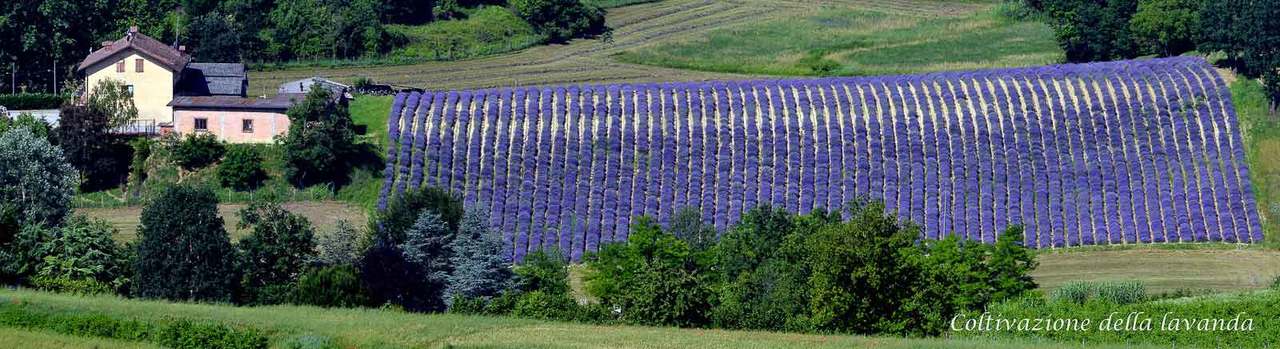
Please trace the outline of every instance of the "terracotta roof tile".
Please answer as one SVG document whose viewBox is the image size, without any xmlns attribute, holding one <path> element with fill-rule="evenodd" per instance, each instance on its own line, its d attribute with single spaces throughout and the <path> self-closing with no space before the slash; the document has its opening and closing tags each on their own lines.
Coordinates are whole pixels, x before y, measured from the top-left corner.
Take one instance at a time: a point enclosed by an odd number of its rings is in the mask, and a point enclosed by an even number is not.
<svg viewBox="0 0 1280 349">
<path fill-rule="evenodd" d="M 78 66 L 77 70 L 83 70 L 88 67 L 106 60 L 119 53 L 132 49 L 143 55 L 153 59 L 155 63 L 175 72 L 180 72 L 191 60 L 190 56 L 148 36 L 136 32 L 132 32 L 124 37 L 113 42 L 108 46 L 98 49 L 87 56 Z"/>
</svg>

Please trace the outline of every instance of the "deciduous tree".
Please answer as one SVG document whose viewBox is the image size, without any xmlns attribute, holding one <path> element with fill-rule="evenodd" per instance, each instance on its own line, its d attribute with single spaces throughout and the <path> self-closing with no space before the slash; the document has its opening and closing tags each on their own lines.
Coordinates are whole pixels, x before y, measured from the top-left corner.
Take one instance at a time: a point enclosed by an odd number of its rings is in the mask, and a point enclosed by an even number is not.
<svg viewBox="0 0 1280 349">
<path fill-rule="evenodd" d="M 210 189 L 178 185 L 165 189 L 142 210 L 135 265 L 134 294 L 142 297 L 175 300 L 230 301 L 239 279 L 234 263 L 236 254 L 217 211 L 217 198 Z"/>
</svg>

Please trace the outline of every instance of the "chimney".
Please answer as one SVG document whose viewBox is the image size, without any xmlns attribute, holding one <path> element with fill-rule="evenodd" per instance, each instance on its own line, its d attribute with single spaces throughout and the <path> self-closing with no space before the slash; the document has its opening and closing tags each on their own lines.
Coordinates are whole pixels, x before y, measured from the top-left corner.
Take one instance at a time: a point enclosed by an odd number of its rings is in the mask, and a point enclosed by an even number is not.
<svg viewBox="0 0 1280 349">
<path fill-rule="evenodd" d="M 107 48 L 111 46 L 112 46 L 113 42 L 111 41 L 104 41 L 101 43 L 101 47 L 103 48 Z"/>
<path fill-rule="evenodd" d="M 178 47 L 178 51 L 184 53 L 188 50 L 187 49 L 185 45 L 179 45 Z"/>
</svg>

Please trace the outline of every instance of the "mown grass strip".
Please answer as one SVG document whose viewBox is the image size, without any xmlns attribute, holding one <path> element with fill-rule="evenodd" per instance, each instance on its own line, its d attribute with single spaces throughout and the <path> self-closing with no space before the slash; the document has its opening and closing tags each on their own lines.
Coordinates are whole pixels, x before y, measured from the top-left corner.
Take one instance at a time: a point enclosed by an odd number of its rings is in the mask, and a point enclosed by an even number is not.
<svg viewBox="0 0 1280 349">
<path fill-rule="evenodd" d="M 259 349 L 268 347 L 268 338 L 263 331 L 247 326 L 229 326 L 224 324 L 183 319 L 159 320 L 155 319 L 147 321 L 94 312 L 62 311 L 34 304 L 18 301 L 0 303 L 0 326 L 39 330 L 79 337 L 94 337 L 139 342 L 149 342 L 176 349 L 222 348 L 231 349 Z"/>
</svg>

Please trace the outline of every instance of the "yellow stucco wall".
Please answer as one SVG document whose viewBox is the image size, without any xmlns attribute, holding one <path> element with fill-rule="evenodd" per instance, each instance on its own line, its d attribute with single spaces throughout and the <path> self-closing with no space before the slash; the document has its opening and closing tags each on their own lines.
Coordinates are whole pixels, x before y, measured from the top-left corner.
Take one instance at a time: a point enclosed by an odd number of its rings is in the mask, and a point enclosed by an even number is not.
<svg viewBox="0 0 1280 349">
<path fill-rule="evenodd" d="M 173 117 L 172 108 L 167 105 L 173 98 L 175 79 L 175 73 L 170 71 L 146 58 L 130 51 L 115 55 L 109 59 L 92 66 L 85 70 L 86 74 L 86 92 L 91 93 L 93 88 L 97 86 L 98 82 L 108 78 L 123 81 L 127 84 L 134 86 L 134 102 L 138 110 L 138 120 L 153 120 L 158 123 L 173 123 Z M 142 74 L 136 71 L 135 59 L 144 59 L 144 65 Z M 125 64 L 125 71 L 121 73 L 117 72 L 116 64 L 123 60 Z"/>
</svg>

